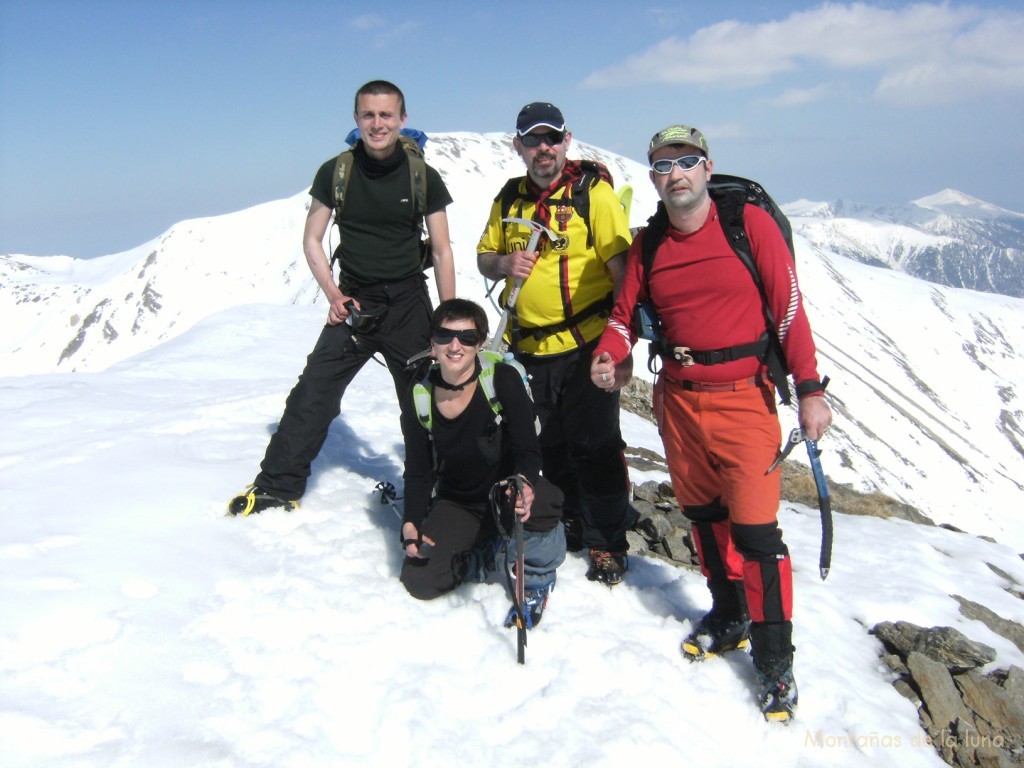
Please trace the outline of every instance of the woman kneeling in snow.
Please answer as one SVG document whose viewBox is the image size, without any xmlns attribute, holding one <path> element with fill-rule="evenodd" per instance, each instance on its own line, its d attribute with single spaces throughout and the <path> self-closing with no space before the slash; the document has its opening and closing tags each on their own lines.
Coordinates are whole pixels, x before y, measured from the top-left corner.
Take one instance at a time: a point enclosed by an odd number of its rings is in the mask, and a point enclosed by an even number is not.
<svg viewBox="0 0 1024 768">
<path fill-rule="evenodd" d="M 503 551 L 507 564 L 515 561 L 514 547 L 498 533 L 512 530 L 512 510 L 505 500 L 515 497 L 514 513 L 524 522 L 526 617 L 529 628 L 538 623 L 555 582 L 557 566 L 564 561 L 566 548 L 561 516 L 561 493 L 540 476 L 541 453 L 536 431 L 533 406 L 520 369 L 495 359 L 497 354 L 482 351 L 489 330 L 485 311 L 474 302 L 455 298 L 441 303 L 432 316 L 431 353 L 436 362 L 414 392 L 419 427 L 406 426 L 405 509 L 401 535 L 406 554 L 400 579 L 412 596 L 423 600 L 436 598 L 466 581 L 483 581 Z M 514 606 L 505 622 L 510 627 L 515 615 Z"/>
</svg>

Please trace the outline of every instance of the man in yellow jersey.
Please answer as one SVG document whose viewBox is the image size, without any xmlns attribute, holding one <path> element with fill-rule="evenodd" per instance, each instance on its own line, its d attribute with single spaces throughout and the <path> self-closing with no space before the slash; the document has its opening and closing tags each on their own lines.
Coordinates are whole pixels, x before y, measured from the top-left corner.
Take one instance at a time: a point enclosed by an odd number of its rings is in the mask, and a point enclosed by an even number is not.
<svg viewBox="0 0 1024 768">
<path fill-rule="evenodd" d="M 632 241 L 628 223 L 605 168 L 592 162 L 566 160 L 572 137 L 560 110 L 548 102 L 535 102 L 524 106 L 518 116 L 513 146 L 526 165 L 527 175 L 509 180 L 495 200 L 477 250 L 480 273 L 493 280 L 504 279 L 503 307 L 514 284 L 522 282 L 505 337 L 518 360 L 526 367 L 540 424 L 544 476 L 561 488 L 566 498 L 564 513 L 570 529 L 578 518 L 581 537 L 574 548 L 587 547 L 591 561 L 587 578 L 612 586 L 621 582 L 627 567 L 625 534 L 629 521 L 629 482 L 619 424 L 619 391 L 604 391 L 590 383 L 590 361 L 624 274 L 625 256 Z M 533 230 L 521 221 L 503 221 L 508 218 L 537 222 L 556 234 L 555 240 L 545 236 L 533 251 L 526 251 Z"/>
</svg>

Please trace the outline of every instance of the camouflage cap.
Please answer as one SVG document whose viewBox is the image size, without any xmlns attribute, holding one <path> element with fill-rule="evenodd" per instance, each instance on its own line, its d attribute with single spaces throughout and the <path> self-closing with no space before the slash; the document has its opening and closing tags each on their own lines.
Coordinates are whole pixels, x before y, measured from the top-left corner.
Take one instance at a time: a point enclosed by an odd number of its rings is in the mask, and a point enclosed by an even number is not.
<svg viewBox="0 0 1024 768">
<path fill-rule="evenodd" d="M 689 145 L 701 150 L 706 156 L 710 156 L 708 145 L 704 136 L 698 129 L 680 124 L 676 124 L 663 129 L 655 134 L 650 141 L 647 155 L 649 160 L 654 152 L 662 147 L 672 145 Z"/>
</svg>

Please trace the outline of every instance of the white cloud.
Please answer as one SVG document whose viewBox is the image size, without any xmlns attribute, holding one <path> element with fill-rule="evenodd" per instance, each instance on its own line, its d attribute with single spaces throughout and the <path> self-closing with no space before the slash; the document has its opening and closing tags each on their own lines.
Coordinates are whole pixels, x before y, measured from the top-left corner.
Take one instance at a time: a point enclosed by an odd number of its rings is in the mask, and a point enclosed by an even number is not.
<svg viewBox="0 0 1024 768">
<path fill-rule="evenodd" d="M 365 14 L 357 17 L 352 21 L 352 25 L 356 30 L 363 31 L 367 31 L 384 27 L 386 23 L 383 17 L 375 14 Z"/>
<path fill-rule="evenodd" d="M 876 98 L 897 103 L 938 103 L 962 100 L 976 94 L 1024 90 L 1024 13 L 921 3 L 894 10 L 863 4 L 825 3 L 816 9 L 794 13 L 782 20 L 758 24 L 724 21 L 699 29 L 687 38 L 669 37 L 611 67 L 593 73 L 582 82 L 585 87 L 603 88 L 658 83 L 702 85 L 733 89 L 760 85 L 796 73 L 814 74 L 822 69 L 834 73 L 877 75 Z M 805 99 L 821 96 L 818 88 L 788 91 L 782 98 Z"/>
<path fill-rule="evenodd" d="M 780 107 L 796 106 L 816 102 L 828 97 L 834 90 L 829 84 L 821 84 L 810 88 L 792 88 L 775 97 L 767 99 L 766 103 L 771 106 Z"/>
<path fill-rule="evenodd" d="M 354 19 L 352 25 L 357 31 L 365 33 L 372 33 L 371 43 L 376 48 L 384 48 L 409 35 L 421 25 L 418 21 L 408 20 L 398 23 L 391 23 L 382 16 L 375 14 L 364 14 Z"/>
</svg>

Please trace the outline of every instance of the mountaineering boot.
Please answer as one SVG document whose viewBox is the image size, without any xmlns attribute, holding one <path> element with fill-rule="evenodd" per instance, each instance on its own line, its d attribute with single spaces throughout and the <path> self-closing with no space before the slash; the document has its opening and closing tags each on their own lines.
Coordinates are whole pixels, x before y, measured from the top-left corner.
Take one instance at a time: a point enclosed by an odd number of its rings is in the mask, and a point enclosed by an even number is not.
<svg viewBox="0 0 1024 768">
<path fill-rule="evenodd" d="M 500 537 L 494 536 L 478 543 L 471 549 L 463 554 L 461 566 L 464 570 L 462 572 L 461 581 L 466 582 L 481 583 L 487 581 L 489 574 L 497 570 L 497 558 L 504 545 L 504 540 Z"/>
<path fill-rule="evenodd" d="M 234 497 L 229 501 L 228 508 L 229 514 L 235 516 L 240 514 L 244 516 L 264 511 L 273 508 L 281 508 L 287 511 L 291 511 L 299 508 L 299 502 L 295 500 L 284 500 L 270 494 L 259 486 L 250 486 L 246 491 Z"/>
<path fill-rule="evenodd" d="M 793 720 L 798 702 L 798 693 L 792 669 L 792 659 L 783 659 L 763 666 L 755 662 L 755 670 L 757 674 L 759 686 L 759 696 L 758 703 L 766 721 L 787 724 Z"/>
<path fill-rule="evenodd" d="M 592 549 L 589 551 L 590 565 L 585 577 L 591 581 L 599 581 L 611 587 L 621 583 L 628 566 L 625 552 L 611 552 L 604 550 Z"/>
<path fill-rule="evenodd" d="M 554 581 L 541 587 L 525 590 L 524 612 L 527 629 L 532 629 L 540 623 L 548 598 L 554 587 Z M 513 604 L 510 608 L 503 625 L 507 628 L 516 627 L 517 617 L 516 606 Z"/>
<path fill-rule="evenodd" d="M 750 621 L 745 619 L 722 620 L 716 619 L 713 611 L 705 615 L 689 635 L 681 642 L 681 650 L 684 656 L 691 661 L 701 661 L 729 650 L 746 649 L 749 645 Z"/>
</svg>

